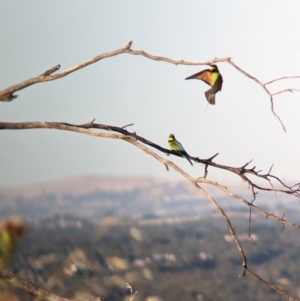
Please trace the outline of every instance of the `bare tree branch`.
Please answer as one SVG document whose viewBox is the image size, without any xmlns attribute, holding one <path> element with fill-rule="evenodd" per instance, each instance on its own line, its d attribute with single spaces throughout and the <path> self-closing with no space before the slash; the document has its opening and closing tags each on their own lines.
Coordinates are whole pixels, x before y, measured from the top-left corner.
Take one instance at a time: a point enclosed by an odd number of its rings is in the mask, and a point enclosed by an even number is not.
<svg viewBox="0 0 300 301">
<path fill-rule="evenodd" d="M 296 91 L 300 91 L 299 89 L 293 89 L 295 88 L 281 90 L 275 93 L 271 93 L 269 89 L 265 86 L 273 82 L 288 78 L 300 78 L 300 76 L 288 76 L 275 79 L 265 83 L 262 82 L 255 77 L 251 75 L 242 69 L 238 66 L 231 60 L 227 62 L 229 63 L 235 68 L 246 76 L 250 78 L 259 84 L 265 91 L 269 96 L 270 98 L 271 105 L 271 109 L 273 113 L 279 121 L 280 122 L 283 129 L 286 133 L 286 129 L 282 121 L 279 116 L 275 113 L 274 107 L 273 96 L 277 95 L 278 94 L 283 93 L 288 91 L 291 92 L 292 90 Z"/>
<path fill-rule="evenodd" d="M 239 195 L 236 194 L 231 191 L 226 187 L 216 182 L 202 178 L 197 178 L 199 179 L 196 179 L 198 183 L 203 183 L 212 185 L 218 188 L 228 195 L 236 199 L 242 203 L 256 210 L 261 213 L 267 218 L 271 217 L 272 218 L 276 220 L 282 224 L 285 224 L 290 226 L 296 229 L 300 229 L 300 225 L 298 224 L 293 223 L 284 219 L 283 220 L 284 214 L 281 218 L 273 213 L 268 212 L 259 207 L 253 204 L 257 194 L 258 193 L 253 191 L 254 199 L 250 202 L 248 201 L 244 198 Z"/>
<path fill-rule="evenodd" d="M 295 75 L 297 76 L 285 76 L 274 79 L 264 83 L 264 85 L 267 85 L 272 83 L 276 81 L 279 81 L 285 79 L 291 79 L 300 78 L 300 75 Z"/>
<path fill-rule="evenodd" d="M 209 193 L 208 193 L 198 185 L 197 180 L 194 180 L 194 185 L 202 194 L 206 196 L 206 197 L 220 213 L 224 219 L 232 236 L 238 250 L 242 258 L 242 265 L 244 269 L 242 275 L 243 276 L 245 276 L 245 274 L 247 266 L 247 261 L 246 256 L 242 247 L 236 235 L 232 225 L 229 219 L 224 211 L 218 203 L 211 197 Z"/>
<path fill-rule="evenodd" d="M 11 271 L 8 271 L 0 270 L 0 279 L 4 281 L 8 284 L 15 288 L 18 288 L 34 296 L 39 300 L 58 301 L 77 301 L 79 300 L 64 298 L 40 288 L 20 278 L 15 274 Z M 101 297 L 96 297 L 96 298 L 85 300 L 86 301 L 103 301 L 105 300 Z"/>
<path fill-rule="evenodd" d="M 37 83 L 45 82 L 55 80 L 65 76 L 76 71 L 99 61 L 104 58 L 111 57 L 119 54 L 124 53 L 131 47 L 132 41 L 130 41 L 122 48 L 106 53 L 100 54 L 95 57 L 64 70 L 58 73 L 50 75 L 59 69 L 61 65 L 57 65 L 45 71 L 40 75 L 36 77 L 29 79 L 0 91 L 0 101 L 11 101 L 17 97 L 17 95 L 13 95 L 15 92 Z"/>
<path fill-rule="evenodd" d="M 0 122 L 0 130 L 7 129 L 15 130 L 24 129 L 51 128 L 55 129 L 73 131 L 87 134 L 95 136 L 123 139 L 129 139 L 139 141 L 156 149 L 166 154 L 180 157 L 182 156 L 178 152 L 167 149 L 156 144 L 138 135 L 134 132 L 129 132 L 123 127 L 119 127 L 102 124 L 97 124 L 92 121 L 84 124 L 78 125 L 61 122 L 20 122 L 16 123 Z M 293 195 L 300 198 L 300 188 L 294 185 L 290 186 L 286 185 L 282 180 L 275 176 L 270 174 L 271 168 L 267 174 L 263 174 L 254 167 L 250 168 L 246 167 L 252 162 L 252 160 L 240 167 L 233 167 L 220 164 L 213 162 L 213 159 L 218 155 L 216 154 L 207 159 L 201 159 L 198 157 L 189 156 L 189 158 L 195 162 L 204 164 L 208 167 L 209 166 L 229 171 L 239 176 L 252 187 L 261 190 L 266 191 L 279 192 Z M 271 187 L 263 187 L 253 182 L 248 175 L 252 175 L 259 179 L 263 179 L 269 183 Z M 120 133 L 123 136 L 117 135 L 113 137 L 102 132 L 89 129 L 98 129 Z M 273 179 L 283 186 L 283 188 L 274 188 L 271 179 Z M 129 126 L 130 124 L 124 126 Z"/>
<path fill-rule="evenodd" d="M 287 294 L 282 290 L 277 287 L 278 286 L 273 285 L 262 278 L 253 271 L 247 267 L 246 270 L 261 282 L 267 286 L 274 290 L 280 295 L 281 295 L 284 300 L 296 301 L 298 300 L 293 298 Z"/>
<path fill-rule="evenodd" d="M 277 92 L 272 93 L 273 96 L 286 92 L 291 92 L 292 94 L 294 90 L 295 91 L 300 92 L 300 89 L 291 88 L 287 88 L 289 89 L 285 89 Z"/>
<path fill-rule="evenodd" d="M 270 98 L 271 106 L 271 110 L 281 124 L 282 128 L 286 131 L 286 129 L 280 117 L 275 113 L 273 100 L 273 96 L 286 92 L 300 91 L 300 89 L 292 88 L 284 89 L 280 91 L 273 93 L 266 87 L 268 84 L 285 79 L 300 78 L 300 76 L 286 76 L 274 79 L 264 83 L 252 75 L 248 73 L 233 62 L 231 57 L 217 58 L 207 61 L 200 61 L 196 62 L 186 61 L 182 59 L 180 60 L 176 60 L 161 56 L 152 55 L 142 50 L 135 50 L 131 49 L 132 43 L 134 41 L 130 41 L 123 47 L 116 50 L 98 55 L 88 60 L 66 69 L 58 73 L 52 74 L 60 68 L 59 64 L 45 71 L 40 75 L 9 87 L 1 91 L 0 92 L 0 101 L 11 101 L 17 97 L 14 93 L 27 87 L 34 84 L 58 79 L 76 71 L 99 61 L 105 58 L 111 57 L 119 54 L 126 53 L 134 55 L 140 55 L 153 60 L 162 61 L 176 65 L 207 65 L 219 62 L 224 62 L 228 63 L 244 75 L 253 80 L 263 88 Z"/>
</svg>

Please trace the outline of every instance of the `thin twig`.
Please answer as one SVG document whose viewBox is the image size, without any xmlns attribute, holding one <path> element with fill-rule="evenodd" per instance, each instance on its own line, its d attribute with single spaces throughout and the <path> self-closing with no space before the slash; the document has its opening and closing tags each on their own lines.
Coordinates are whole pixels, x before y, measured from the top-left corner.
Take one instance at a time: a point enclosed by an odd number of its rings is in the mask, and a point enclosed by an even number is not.
<svg viewBox="0 0 300 301">
<path fill-rule="evenodd" d="M 274 79 L 264 83 L 264 85 L 267 85 L 272 83 L 276 81 L 279 81 L 285 79 L 291 79 L 300 78 L 300 75 L 297 75 L 293 76 L 285 76 L 277 78 Z"/>
<path fill-rule="evenodd" d="M 290 92 L 293 93 L 293 91 L 295 91 L 300 92 L 300 89 L 292 88 L 288 88 L 277 92 L 272 93 L 272 97 L 273 96 L 286 92 Z"/>
<path fill-rule="evenodd" d="M 298 224 L 293 223 L 284 219 L 283 218 L 278 216 L 273 213 L 268 212 L 259 207 L 255 205 L 254 204 L 254 199 L 250 202 L 248 201 L 244 198 L 239 195 L 236 194 L 231 191 L 226 187 L 222 185 L 217 182 L 209 180 L 202 178 L 196 178 L 197 182 L 212 185 L 218 188 L 224 192 L 228 195 L 236 199 L 242 203 L 258 211 L 263 214 L 266 218 L 270 217 L 274 219 L 282 224 L 288 225 L 294 228 L 299 230 L 300 229 L 300 225 Z M 256 196 L 257 192 L 255 192 Z"/>
</svg>

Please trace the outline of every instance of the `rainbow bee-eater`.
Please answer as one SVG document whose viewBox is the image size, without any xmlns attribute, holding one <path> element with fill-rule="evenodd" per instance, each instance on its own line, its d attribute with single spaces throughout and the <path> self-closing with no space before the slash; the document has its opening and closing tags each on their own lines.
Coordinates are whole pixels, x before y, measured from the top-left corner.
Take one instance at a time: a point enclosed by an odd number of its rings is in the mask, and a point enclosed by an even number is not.
<svg viewBox="0 0 300 301">
<path fill-rule="evenodd" d="M 213 105 L 215 104 L 215 94 L 219 91 L 221 91 L 223 80 L 222 76 L 218 69 L 217 65 L 213 64 L 209 66 L 212 68 L 210 69 L 206 69 L 201 71 L 186 78 L 186 80 L 191 79 L 197 79 L 202 80 L 206 83 L 212 87 L 204 93 L 208 102 Z"/>
<path fill-rule="evenodd" d="M 189 158 L 189 156 L 183 147 L 181 143 L 177 140 L 173 134 L 170 134 L 168 138 L 168 142 L 170 149 L 177 152 L 181 154 L 182 156 L 183 157 L 187 159 L 192 166 L 193 164 Z"/>
</svg>

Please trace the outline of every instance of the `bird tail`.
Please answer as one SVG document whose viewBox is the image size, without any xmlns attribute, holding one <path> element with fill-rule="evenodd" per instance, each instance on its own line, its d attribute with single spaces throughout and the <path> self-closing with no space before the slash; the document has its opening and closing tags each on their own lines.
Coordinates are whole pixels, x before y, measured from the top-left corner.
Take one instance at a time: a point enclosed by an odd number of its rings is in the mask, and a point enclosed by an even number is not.
<svg viewBox="0 0 300 301">
<path fill-rule="evenodd" d="M 207 100 L 211 105 L 215 105 L 215 93 L 213 92 L 213 88 L 211 88 L 206 91 L 205 92 L 205 96 Z"/>
<path fill-rule="evenodd" d="M 193 166 L 193 164 L 189 158 L 187 154 L 183 154 L 182 156 L 187 159 L 192 166 Z"/>
</svg>

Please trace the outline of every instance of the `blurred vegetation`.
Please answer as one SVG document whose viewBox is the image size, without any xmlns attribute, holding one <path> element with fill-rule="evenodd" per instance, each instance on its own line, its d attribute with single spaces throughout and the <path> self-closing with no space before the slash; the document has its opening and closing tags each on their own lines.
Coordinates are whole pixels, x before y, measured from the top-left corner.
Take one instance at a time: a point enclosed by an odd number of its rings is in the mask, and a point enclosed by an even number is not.
<svg viewBox="0 0 300 301">
<path fill-rule="evenodd" d="M 43 219 L 32 225 L 29 232 L 22 239 L 18 250 L 10 262 L 10 267 L 22 278 L 63 297 L 84 300 L 93 296 L 103 296 L 105 300 L 120 301 L 128 297 L 130 293 L 125 283 L 130 283 L 134 291 L 139 291 L 135 297 L 136 301 L 151 299 L 170 300 L 199 301 L 212 300 L 251 301 L 249 300 L 282 301 L 281 297 L 249 275 L 238 277 L 242 273 L 241 258 L 232 241 L 222 219 L 218 217 L 203 217 L 198 221 L 190 221 L 186 219 L 135 218 L 116 216 L 111 215 L 99 220 L 80 219 L 69 215 L 57 215 L 51 218 Z M 283 289 L 294 297 L 299 297 L 300 235 L 296 229 L 282 229 L 280 224 L 268 219 L 255 217 L 250 230 L 255 241 L 247 240 L 248 218 L 244 211 L 230 216 L 248 257 L 248 265 L 262 277 Z M 33 300 L 31 296 L 16 290 L 15 293 L 23 300 Z M 7 290 L 7 287 L 2 285 L 1 290 Z"/>
</svg>

